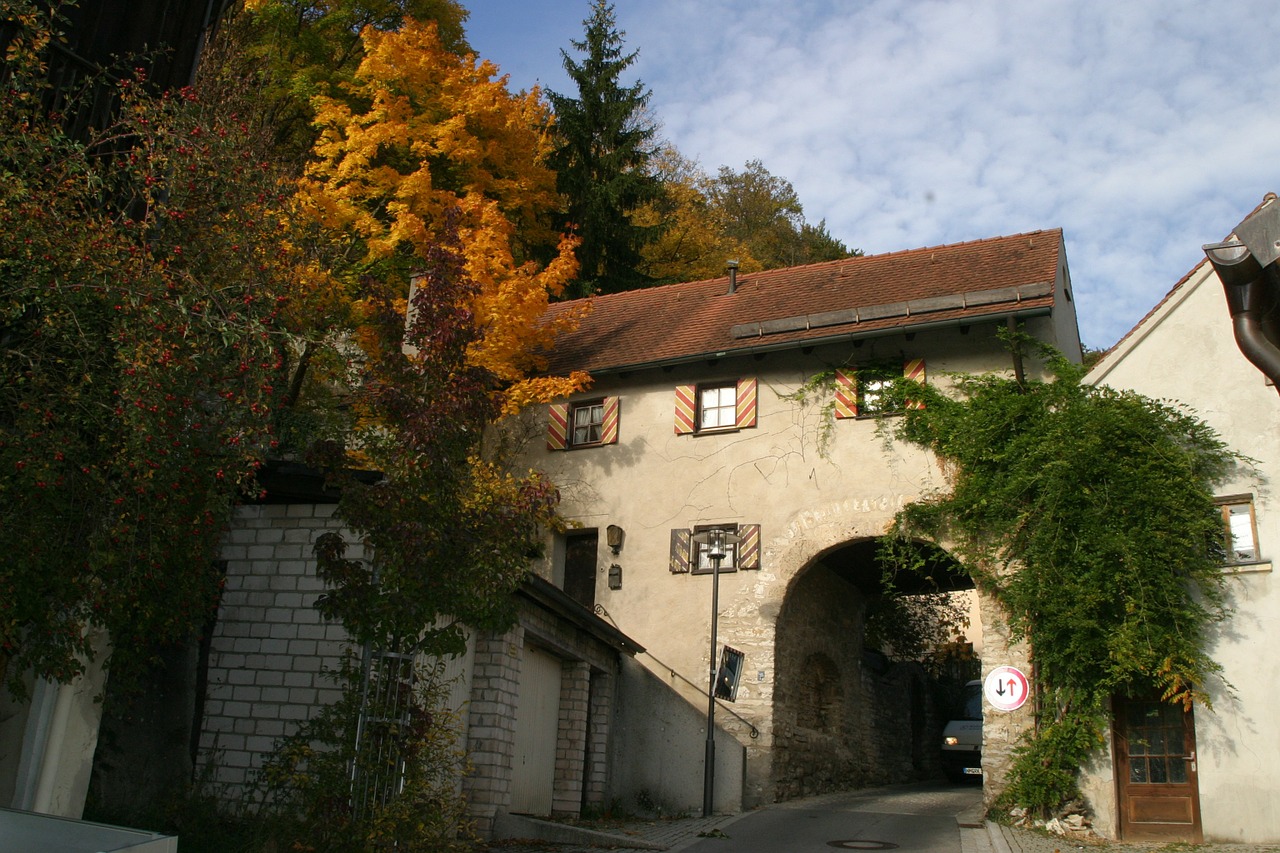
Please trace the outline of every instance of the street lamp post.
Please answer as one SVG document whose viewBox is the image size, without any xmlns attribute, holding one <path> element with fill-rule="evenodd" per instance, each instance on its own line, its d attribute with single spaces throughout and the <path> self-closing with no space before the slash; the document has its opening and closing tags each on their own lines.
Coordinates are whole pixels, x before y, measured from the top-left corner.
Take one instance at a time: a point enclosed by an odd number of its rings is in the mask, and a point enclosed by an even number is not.
<svg viewBox="0 0 1280 853">
<path fill-rule="evenodd" d="M 715 706 L 715 690 L 717 674 L 718 580 L 721 563 L 727 554 L 729 545 L 735 545 L 739 540 L 737 535 L 718 528 L 692 536 L 694 542 L 706 548 L 706 554 L 712 565 L 712 591 L 709 664 L 708 703 L 704 768 L 703 817 L 710 817 L 713 811 L 715 759 L 714 726 Z"/>
</svg>

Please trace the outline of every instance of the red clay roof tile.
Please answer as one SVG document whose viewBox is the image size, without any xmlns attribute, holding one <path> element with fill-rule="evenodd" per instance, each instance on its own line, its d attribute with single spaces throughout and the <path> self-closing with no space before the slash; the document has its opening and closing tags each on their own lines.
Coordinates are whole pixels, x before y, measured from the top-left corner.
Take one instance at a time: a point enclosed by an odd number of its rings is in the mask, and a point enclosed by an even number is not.
<svg viewBox="0 0 1280 853">
<path fill-rule="evenodd" d="M 802 345 L 838 335 L 901 330 L 927 323 L 987 316 L 1017 310 L 1051 308 L 1062 243 L 1060 228 L 1009 236 L 739 275 L 735 292 L 730 294 L 728 277 L 593 297 L 594 307 L 576 331 L 561 336 L 549 357 L 549 370 L 555 374 L 577 369 L 597 372 L 716 356 L 768 346 Z M 567 302 L 551 306 L 550 317 L 579 303 Z"/>
</svg>

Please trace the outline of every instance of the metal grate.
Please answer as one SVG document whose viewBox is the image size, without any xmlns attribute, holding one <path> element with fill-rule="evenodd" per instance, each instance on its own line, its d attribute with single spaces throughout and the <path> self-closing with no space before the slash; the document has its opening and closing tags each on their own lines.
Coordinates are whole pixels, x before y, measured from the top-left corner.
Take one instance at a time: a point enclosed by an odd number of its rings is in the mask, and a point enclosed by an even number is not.
<svg viewBox="0 0 1280 853">
<path fill-rule="evenodd" d="M 357 722 L 355 751 L 351 773 L 351 805 L 357 819 L 367 816 L 372 810 L 390 803 L 404 788 L 406 762 L 404 745 L 410 733 L 415 687 L 415 655 L 374 649 L 366 646 L 363 657 L 361 706 Z"/>
</svg>

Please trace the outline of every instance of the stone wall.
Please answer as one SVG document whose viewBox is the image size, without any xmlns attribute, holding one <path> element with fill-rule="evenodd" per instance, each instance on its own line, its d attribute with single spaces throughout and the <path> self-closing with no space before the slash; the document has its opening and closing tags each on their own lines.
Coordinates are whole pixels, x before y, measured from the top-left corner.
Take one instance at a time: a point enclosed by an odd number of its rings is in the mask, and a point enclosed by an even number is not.
<svg viewBox="0 0 1280 853">
<path fill-rule="evenodd" d="M 238 509 L 222 550 L 227 576 L 219 617 L 211 640 L 203 731 L 200 738 L 200 769 L 224 799 L 235 799 L 250 785 L 281 737 L 292 734 L 322 706 L 339 699 L 339 689 L 324 673 L 338 667 L 349 644 L 341 626 L 324 622 L 313 604 L 326 590 L 317 577 L 313 545 L 325 533 L 342 530 L 330 504 L 249 505 Z M 638 650 L 634 642 L 546 582 L 530 578 L 517 593 L 519 623 L 501 634 L 474 632 L 468 658 L 449 662 L 449 672 L 461 676 L 451 702 L 467 700 L 461 737 L 472 769 L 460 782 L 479 831 L 488 836 L 512 804 L 514 756 L 524 660 L 531 645 L 560 660 L 554 772 L 550 779 L 553 814 L 576 817 L 585 806 L 599 807 L 629 789 L 610 778 L 620 767 L 645 766 L 650 760 L 629 728 L 619 727 L 619 706 L 629 697 L 636 705 L 627 711 L 642 714 L 675 705 L 698 716 L 668 688 L 623 695 L 618 683 L 621 661 L 636 666 L 629 655 Z M 743 749 L 725 735 L 722 778 L 728 783 L 719 803 L 725 812 L 741 809 Z M 688 767 L 696 762 L 699 781 L 702 752 L 682 749 L 678 761 L 681 777 L 694 777 Z M 359 560 L 364 552 L 354 543 L 348 555 Z"/>
<path fill-rule="evenodd" d="M 778 619 L 774 700 L 773 774 L 775 799 L 782 801 L 829 791 L 862 787 L 870 777 L 867 743 L 869 719 L 862 682 L 862 644 L 865 601 L 858 591 L 819 563 L 802 575 L 792 586 Z"/>
<path fill-rule="evenodd" d="M 781 801 L 831 791 L 925 779 L 941 775 L 939 748 L 942 724 L 934 683 L 918 664 L 892 663 L 881 654 L 863 649 L 864 594 L 819 563 L 798 578 L 778 619 L 777 672 L 774 711 L 773 768 L 776 800 Z"/>
<path fill-rule="evenodd" d="M 864 658 L 862 700 L 867 707 L 870 724 L 866 731 L 867 785 L 890 784 L 940 777 L 942 770 L 939 754 L 944 720 L 938 701 L 936 684 L 918 663 L 889 663 L 880 666 L 880 660 Z"/>
<path fill-rule="evenodd" d="M 983 752 L 982 759 L 985 803 L 988 808 L 1005 789 L 1007 777 L 1013 761 L 1013 752 L 1024 733 L 1034 725 L 1034 708 L 1030 701 L 1017 711 L 1007 712 L 996 710 L 983 701 Z M 1015 666 L 1029 677 L 1033 679 L 1029 647 L 1024 643 L 1011 643 L 1003 611 L 990 596 L 979 593 L 979 605 L 984 633 L 983 669 L 981 674 L 984 679 L 995 668 L 1002 665 Z M 1031 684 L 1031 689 L 1034 696 L 1035 685 Z"/>
<path fill-rule="evenodd" d="M 341 528 L 331 503 L 239 506 L 220 552 L 227 569 L 220 611 L 210 646 L 204 724 L 200 740 L 199 763 L 224 797 L 237 797 L 281 737 L 291 733 L 318 708 L 337 700 L 341 692 L 323 672 L 338 667 L 348 639 L 340 625 L 323 621 L 312 605 L 325 588 L 316 575 L 313 548 L 318 536 Z M 355 545 L 349 555 L 359 558 L 359 545 Z"/>
<path fill-rule="evenodd" d="M 468 710 L 468 756 L 474 771 L 463 779 L 463 784 L 478 831 L 488 835 L 498 813 L 511 802 L 511 769 L 514 752 L 516 720 L 513 712 L 519 691 L 520 651 L 523 647 L 524 629 L 517 625 L 502 635 L 487 634 L 477 637 L 472 675 L 473 691 Z"/>
</svg>

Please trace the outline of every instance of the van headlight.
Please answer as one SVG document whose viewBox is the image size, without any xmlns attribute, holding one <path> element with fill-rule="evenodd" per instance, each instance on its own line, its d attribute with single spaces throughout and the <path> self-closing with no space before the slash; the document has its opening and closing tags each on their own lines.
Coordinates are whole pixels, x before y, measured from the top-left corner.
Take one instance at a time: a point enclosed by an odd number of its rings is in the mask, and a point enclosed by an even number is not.
<svg viewBox="0 0 1280 853">
<path fill-rule="evenodd" d="M 955 746 L 959 744 L 958 737 L 954 736 L 948 736 L 944 738 L 944 745 L 949 746 Z"/>
</svg>

